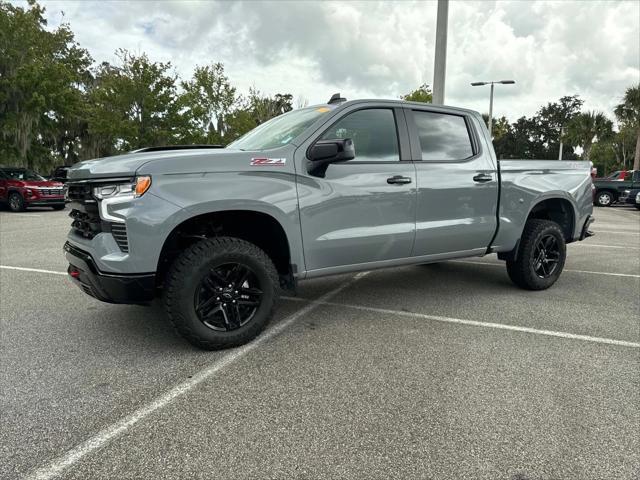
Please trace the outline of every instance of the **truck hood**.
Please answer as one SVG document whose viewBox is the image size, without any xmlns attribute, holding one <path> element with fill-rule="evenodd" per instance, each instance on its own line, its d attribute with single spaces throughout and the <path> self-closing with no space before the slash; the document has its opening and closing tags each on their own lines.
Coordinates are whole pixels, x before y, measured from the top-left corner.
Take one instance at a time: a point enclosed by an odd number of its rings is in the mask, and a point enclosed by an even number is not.
<svg viewBox="0 0 640 480">
<path fill-rule="evenodd" d="M 265 152 L 254 152 L 226 149 L 203 149 L 173 150 L 150 152 L 130 153 L 80 162 L 74 165 L 68 172 L 68 181 L 107 178 L 132 177 L 138 174 L 146 174 L 155 173 L 168 174 L 217 171 L 233 171 L 248 170 L 252 168 L 251 163 L 255 158 L 280 159 L 291 153 L 286 147 L 275 151 Z M 261 168 L 278 168 L 292 163 L 285 160 L 285 164 L 278 166 L 262 165 Z"/>
</svg>

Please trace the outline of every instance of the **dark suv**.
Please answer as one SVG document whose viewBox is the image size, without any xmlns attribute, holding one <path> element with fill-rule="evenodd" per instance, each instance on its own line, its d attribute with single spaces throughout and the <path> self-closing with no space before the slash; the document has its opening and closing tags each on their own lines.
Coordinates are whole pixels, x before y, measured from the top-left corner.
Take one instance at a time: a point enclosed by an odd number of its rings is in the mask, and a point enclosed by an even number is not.
<svg viewBox="0 0 640 480">
<path fill-rule="evenodd" d="M 0 203 L 8 204 L 10 210 L 15 212 L 24 211 L 26 208 L 34 206 L 48 206 L 52 207 L 56 210 L 64 209 L 65 203 L 63 184 L 59 182 L 47 180 L 35 172 L 26 168 L 16 167 L 0 167 Z"/>
</svg>

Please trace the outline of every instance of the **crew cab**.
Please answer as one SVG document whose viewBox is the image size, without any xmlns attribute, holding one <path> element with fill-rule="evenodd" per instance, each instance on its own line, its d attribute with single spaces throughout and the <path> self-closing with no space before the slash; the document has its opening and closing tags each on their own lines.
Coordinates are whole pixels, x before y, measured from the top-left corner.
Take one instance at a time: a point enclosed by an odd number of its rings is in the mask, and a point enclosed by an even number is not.
<svg viewBox="0 0 640 480">
<path fill-rule="evenodd" d="M 636 188 L 640 188 L 640 170 L 617 171 L 605 178 L 597 178 L 594 180 L 595 194 L 594 201 L 597 206 L 605 207 L 617 202 L 625 190 Z"/>
<path fill-rule="evenodd" d="M 16 212 L 24 211 L 26 208 L 38 206 L 51 207 L 56 210 L 64 209 L 65 203 L 63 184 L 56 181 L 49 181 L 35 172 L 26 168 L 14 167 L 0 167 L 0 202 L 8 205 L 11 211 Z"/>
<path fill-rule="evenodd" d="M 506 263 L 508 275 L 517 286 L 534 291 L 549 288 L 558 278 L 565 264 L 566 244 L 587 238 L 592 217 L 592 185 L 589 162 L 497 160 L 481 115 L 471 110 L 392 100 L 345 101 L 335 94 L 329 103 L 295 110 L 266 122 L 224 148 L 154 147 L 115 157 L 80 162 L 69 171 L 68 189 L 73 221 L 64 249 L 69 263 L 68 272 L 84 292 L 108 303 L 148 303 L 160 296 L 174 328 L 190 342 L 208 350 L 240 345 L 257 336 L 269 321 L 281 287 L 295 289 L 296 282 L 321 276 L 495 254 Z"/>
</svg>

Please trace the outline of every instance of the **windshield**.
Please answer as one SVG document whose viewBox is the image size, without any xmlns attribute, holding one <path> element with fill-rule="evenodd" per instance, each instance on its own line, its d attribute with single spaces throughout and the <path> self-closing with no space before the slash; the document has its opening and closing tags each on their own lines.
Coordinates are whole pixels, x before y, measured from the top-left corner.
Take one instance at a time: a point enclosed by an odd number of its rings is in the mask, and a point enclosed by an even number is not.
<svg viewBox="0 0 640 480">
<path fill-rule="evenodd" d="M 331 110 L 329 107 L 321 106 L 323 107 L 311 107 L 292 111 L 274 118 L 260 125 L 229 145 L 227 148 L 243 150 L 262 150 L 274 148 L 289 144 L 292 140 L 323 115 Z"/>
<path fill-rule="evenodd" d="M 20 168 L 10 169 L 6 169 L 6 168 L 1 170 L 6 176 L 7 178 L 16 180 L 37 181 L 44 181 L 45 179 L 34 171 L 27 169 Z"/>
</svg>

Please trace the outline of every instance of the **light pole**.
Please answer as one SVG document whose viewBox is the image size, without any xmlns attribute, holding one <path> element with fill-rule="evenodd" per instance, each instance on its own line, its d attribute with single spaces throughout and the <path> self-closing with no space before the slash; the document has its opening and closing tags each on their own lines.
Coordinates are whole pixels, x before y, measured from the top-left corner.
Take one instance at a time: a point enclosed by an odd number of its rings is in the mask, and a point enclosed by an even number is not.
<svg viewBox="0 0 640 480">
<path fill-rule="evenodd" d="M 494 88 L 494 84 L 513 84 L 517 83 L 513 80 L 503 80 L 499 81 L 475 82 L 471 83 L 471 86 L 482 86 L 491 84 L 490 95 L 489 117 L 488 122 L 488 129 L 491 139 L 492 137 L 492 120 L 493 104 Z"/>
<path fill-rule="evenodd" d="M 448 15 L 448 4 L 449 0 L 438 0 L 437 9 L 436 40 L 434 62 L 434 77 L 432 101 L 433 104 L 444 104 L 445 83 L 446 63 L 447 39 Z"/>
</svg>

